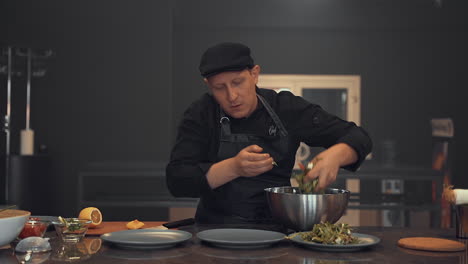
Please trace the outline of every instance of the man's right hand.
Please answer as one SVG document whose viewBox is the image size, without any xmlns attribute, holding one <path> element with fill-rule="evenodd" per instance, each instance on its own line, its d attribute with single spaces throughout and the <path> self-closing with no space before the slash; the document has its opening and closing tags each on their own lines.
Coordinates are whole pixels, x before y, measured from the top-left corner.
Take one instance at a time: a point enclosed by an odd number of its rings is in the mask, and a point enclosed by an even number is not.
<svg viewBox="0 0 468 264">
<path fill-rule="evenodd" d="M 239 152 L 236 156 L 232 158 L 233 160 L 234 169 L 239 176 L 250 177 L 256 176 L 261 174 L 272 169 L 273 167 L 273 158 L 267 153 L 260 153 L 264 150 L 260 146 L 256 145 L 250 145 Z"/>
<path fill-rule="evenodd" d="M 273 167 L 273 160 L 268 153 L 260 153 L 264 150 L 257 145 L 251 145 L 241 150 L 236 156 L 219 162 L 212 165 L 206 174 L 208 183 L 212 189 L 214 189 L 222 185 L 239 177 L 254 177 L 272 169 Z"/>
</svg>

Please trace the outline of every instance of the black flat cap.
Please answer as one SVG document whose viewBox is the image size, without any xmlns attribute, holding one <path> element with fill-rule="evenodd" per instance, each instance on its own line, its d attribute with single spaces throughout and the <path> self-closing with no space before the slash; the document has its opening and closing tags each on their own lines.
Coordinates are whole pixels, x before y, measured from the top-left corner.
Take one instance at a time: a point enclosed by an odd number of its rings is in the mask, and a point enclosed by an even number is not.
<svg viewBox="0 0 468 264">
<path fill-rule="evenodd" d="M 253 59 L 250 55 L 250 48 L 242 44 L 238 43 L 221 43 L 207 49 L 203 54 L 201 58 L 199 69 L 202 76 L 206 78 L 222 72 L 231 71 L 239 71 L 243 70 L 247 68 L 252 68 L 254 65 Z"/>
</svg>

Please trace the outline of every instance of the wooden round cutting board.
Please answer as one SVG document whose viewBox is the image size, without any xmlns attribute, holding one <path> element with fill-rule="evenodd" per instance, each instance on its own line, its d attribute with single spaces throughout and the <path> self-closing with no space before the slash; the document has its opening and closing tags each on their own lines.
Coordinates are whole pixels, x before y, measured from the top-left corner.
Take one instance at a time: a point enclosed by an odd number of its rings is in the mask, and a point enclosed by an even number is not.
<svg viewBox="0 0 468 264">
<path fill-rule="evenodd" d="M 405 248 L 420 250 L 433 251 L 440 251 L 447 252 L 462 251 L 466 249 L 466 247 L 463 243 L 456 241 L 445 239 L 429 237 L 409 237 L 407 238 L 403 238 L 398 241 L 398 245 Z"/>
</svg>

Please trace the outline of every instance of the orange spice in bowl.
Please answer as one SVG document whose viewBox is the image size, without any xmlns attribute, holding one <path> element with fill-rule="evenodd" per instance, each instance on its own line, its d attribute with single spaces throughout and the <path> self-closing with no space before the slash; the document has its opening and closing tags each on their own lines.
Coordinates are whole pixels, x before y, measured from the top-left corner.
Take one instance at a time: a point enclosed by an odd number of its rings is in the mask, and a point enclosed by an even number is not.
<svg viewBox="0 0 468 264">
<path fill-rule="evenodd" d="M 31 213 L 28 211 L 13 209 L 7 209 L 0 212 L 0 247 L 7 245 L 11 242 L 17 238 L 23 228 L 25 223 L 28 219 Z"/>
</svg>

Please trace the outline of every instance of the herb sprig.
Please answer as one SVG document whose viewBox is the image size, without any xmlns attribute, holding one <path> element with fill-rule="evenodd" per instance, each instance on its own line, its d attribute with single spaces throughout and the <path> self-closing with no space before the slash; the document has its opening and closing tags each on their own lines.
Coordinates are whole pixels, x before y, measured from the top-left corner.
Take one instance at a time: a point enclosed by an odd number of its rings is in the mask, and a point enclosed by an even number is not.
<svg viewBox="0 0 468 264">
<path fill-rule="evenodd" d="M 66 231 L 64 232 L 73 232 L 78 231 L 85 227 L 85 224 L 84 224 L 78 219 L 73 218 L 69 219 L 68 220 L 68 221 L 60 216 L 58 218 L 60 222 L 64 224 L 66 228 Z"/>
</svg>

